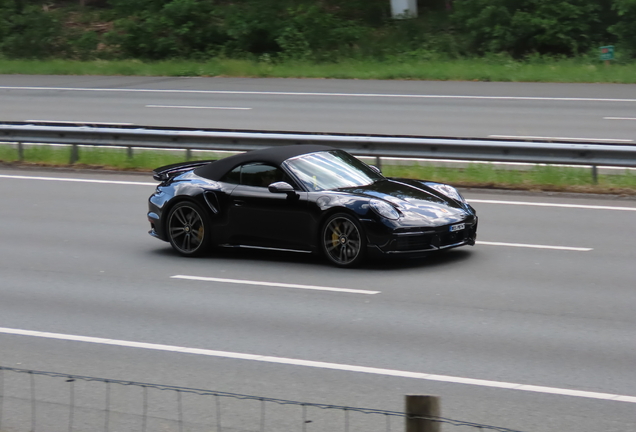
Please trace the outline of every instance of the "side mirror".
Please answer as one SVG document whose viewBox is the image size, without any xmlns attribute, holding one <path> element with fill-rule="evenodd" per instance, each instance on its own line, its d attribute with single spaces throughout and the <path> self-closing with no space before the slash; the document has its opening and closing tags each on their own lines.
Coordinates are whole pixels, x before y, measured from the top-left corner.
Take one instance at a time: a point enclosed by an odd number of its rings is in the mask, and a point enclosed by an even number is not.
<svg viewBox="0 0 636 432">
<path fill-rule="evenodd" d="M 290 184 L 286 182 L 280 181 L 281 182 L 276 182 L 269 185 L 268 188 L 269 192 L 274 193 L 278 193 L 295 194 L 295 192 L 294 188 Z"/>
<path fill-rule="evenodd" d="M 379 174 L 382 174 L 381 169 L 378 167 L 374 165 L 369 165 L 370 168 L 374 171 Z"/>
</svg>

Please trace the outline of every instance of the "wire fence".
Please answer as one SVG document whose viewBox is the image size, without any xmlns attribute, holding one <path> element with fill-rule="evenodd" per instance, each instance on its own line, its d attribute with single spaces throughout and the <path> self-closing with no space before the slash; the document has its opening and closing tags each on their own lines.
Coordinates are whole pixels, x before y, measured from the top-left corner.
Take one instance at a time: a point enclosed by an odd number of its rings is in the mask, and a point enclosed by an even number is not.
<svg viewBox="0 0 636 432">
<path fill-rule="evenodd" d="M 393 432 L 404 431 L 408 422 L 415 419 L 423 419 L 437 423 L 445 430 L 451 427 L 503 432 L 521 432 L 510 429 L 440 417 L 415 417 L 403 412 L 303 402 L 192 388 L 126 381 L 5 367 L 0 366 L 0 432 L 95 432 L 99 431 L 110 432 L 267 432 L 339 432 Z"/>
</svg>

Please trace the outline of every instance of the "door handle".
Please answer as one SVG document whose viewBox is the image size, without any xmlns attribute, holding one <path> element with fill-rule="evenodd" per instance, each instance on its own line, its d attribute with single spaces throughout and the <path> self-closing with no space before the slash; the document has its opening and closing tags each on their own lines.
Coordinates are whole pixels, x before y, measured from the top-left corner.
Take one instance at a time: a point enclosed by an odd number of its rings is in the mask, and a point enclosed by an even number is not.
<svg viewBox="0 0 636 432">
<path fill-rule="evenodd" d="M 243 206 L 245 203 L 245 201 L 243 200 L 234 200 L 233 203 L 235 206 Z"/>
</svg>

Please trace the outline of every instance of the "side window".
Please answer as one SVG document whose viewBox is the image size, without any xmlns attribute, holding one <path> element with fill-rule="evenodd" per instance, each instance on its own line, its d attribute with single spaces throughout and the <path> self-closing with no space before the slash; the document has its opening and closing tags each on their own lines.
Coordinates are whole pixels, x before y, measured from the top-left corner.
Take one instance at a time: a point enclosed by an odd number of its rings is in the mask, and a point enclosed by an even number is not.
<svg viewBox="0 0 636 432">
<path fill-rule="evenodd" d="M 226 174 L 220 181 L 225 182 L 233 184 L 240 184 L 240 182 L 241 166 L 238 166 L 231 171 Z"/>
<path fill-rule="evenodd" d="M 274 166 L 258 163 L 251 164 L 242 165 L 240 185 L 243 185 L 261 187 L 266 187 L 275 182 L 279 181 L 283 181 L 286 176 L 282 170 Z"/>
</svg>

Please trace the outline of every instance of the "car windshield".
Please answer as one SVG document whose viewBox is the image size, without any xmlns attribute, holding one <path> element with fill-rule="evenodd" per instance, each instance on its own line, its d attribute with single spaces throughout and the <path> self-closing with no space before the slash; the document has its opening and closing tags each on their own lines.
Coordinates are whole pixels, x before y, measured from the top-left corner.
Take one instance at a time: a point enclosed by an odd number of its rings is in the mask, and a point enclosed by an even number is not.
<svg viewBox="0 0 636 432">
<path fill-rule="evenodd" d="M 334 150 L 307 154 L 287 160 L 285 164 L 292 173 L 311 191 L 329 190 L 353 187 L 366 186 L 384 178 L 381 174 L 377 173 L 367 165 L 344 151 Z"/>
</svg>

